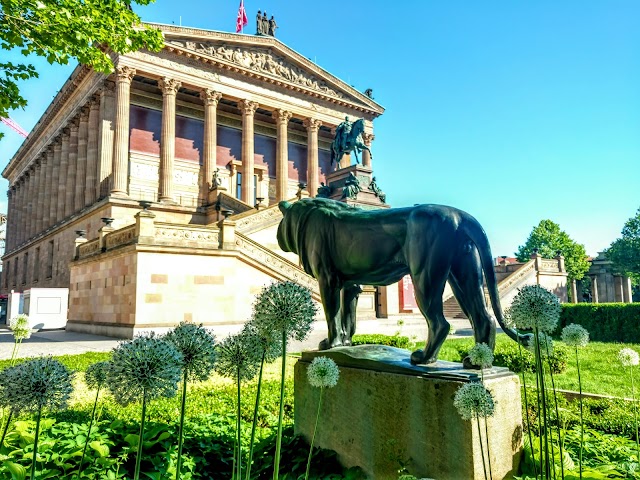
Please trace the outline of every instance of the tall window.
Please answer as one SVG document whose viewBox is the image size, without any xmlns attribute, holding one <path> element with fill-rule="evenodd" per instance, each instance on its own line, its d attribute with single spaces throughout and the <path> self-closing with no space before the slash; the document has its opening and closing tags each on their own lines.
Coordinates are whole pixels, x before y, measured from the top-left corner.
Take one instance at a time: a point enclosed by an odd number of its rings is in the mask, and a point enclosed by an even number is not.
<svg viewBox="0 0 640 480">
<path fill-rule="evenodd" d="M 29 262 L 29 254 L 27 251 L 24 255 L 23 260 L 22 282 L 23 285 L 27 283 L 27 273 Z"/>
<path fill-rule="evenodd" d="M 242 196 L 242 173 L 237 171 L 236 176 L 236 198 L 240 200 L 241 200 Z"/>
<path fill-rule="evenodd" d="M 40 247 L 38 246 L 35 251 L 34 263 L 33 272 L 33 283 L 38 282 L 39 278 L 39 268 L 40 251 Z"/>
<path fill-rule="evenodd" d="M 54 247 L 54 241 L 50 240 L 48 244 L 48 251 L 46 269 L 46 278 L 52 278 L 53 269 Z"/>
</svg>

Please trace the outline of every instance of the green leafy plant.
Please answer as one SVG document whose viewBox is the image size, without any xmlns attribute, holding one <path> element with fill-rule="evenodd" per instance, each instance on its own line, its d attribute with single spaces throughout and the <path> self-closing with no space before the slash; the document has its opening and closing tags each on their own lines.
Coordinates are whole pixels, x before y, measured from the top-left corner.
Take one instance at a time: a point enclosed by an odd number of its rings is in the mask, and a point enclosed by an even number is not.
<svg viewBox="0 0 640 480">
<path fill-rule="evenodd" d="M 352 345 L 361 345 L 370 344 L 390 346 L 405 349 L 410 349 L 410 340 L 407 336 L 393 335 L 394 336 L 379 334 L 355 334 L 352 339 Z"/>
</svg>

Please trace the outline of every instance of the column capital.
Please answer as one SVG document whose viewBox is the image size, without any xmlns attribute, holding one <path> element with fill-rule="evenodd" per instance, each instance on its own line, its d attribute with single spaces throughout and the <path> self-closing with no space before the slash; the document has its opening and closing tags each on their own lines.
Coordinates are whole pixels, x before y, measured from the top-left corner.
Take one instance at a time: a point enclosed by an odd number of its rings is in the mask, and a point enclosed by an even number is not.
<svg viewBox="0 0 640 480">
<path fill-rule="evenodd" d="M 237 103 L 238 109 L 242 112 L 243 116 L 253 116 L 259 105 L 257 102 L 248 100 L 241 100 Z"/>
<path fill-rule="evenodd" d="M 69 123 L 69 130 L 71 135 L 76 134 L 78 130 L 79 126 L 80 120 L 79 116 L 75 116 Z"/>
<path fill-rule="evenodd" d="M 80 117 L 79 115 L 80 122 L 88 122 L 89 112 L 89 107 L 85 105 L 86 106 L 81 107 L 80 110 Z"/>
<path fill-rule="evenodd" d="M 309 131 L 313 131 L 317 132 L 322 125 L 322 121 L 312 118 L 305 118 L 303 121 L 303 126 Z"/>
<path fill-rule="evenodd" d="M 363 131 L 362 135 L 363 141 L 366 146 L 370 146 L 373 140 L 375 140 L 375 135 L 371 133 L 364 133 Z"/>
<path fill-rule="evenodd" d="M 108 96 L 114 96 L 115 94 L 115 82 L 107 79 L 103 83 L 102 87 L 97 92 L 101 97 L 105 95 Z"/>
<path fill-rule="evenodd" d="M 280 125 L 286 125 L 291 118 L 292 117 L 292 113 L 288 111 L 281 109 L 276 109 L 274 112 L 274 116 L 276 120 L 276 123 Z"/>
<path fill-rule="evenodd" d="M 116 77 L 118 82 L 122 82 L 131 83 L 136 72 L 134 68 L 126 66 L 115 66 Z M 105 86 L 106 88 L 106 81 Z"/>
<path fill-rule="evenodd" d="M 223 95 L 221 93 L 211 89 L 206 88 L 206 89 L 201 90 L 200 94 L 200 98 L 203 100 L 205 105 L 211 105 L 216 106 Z"/>
<path fill-rule="evenodd" d="M 159 87 L 162 91 L 163 95 L 176 95 L 178 91 L 181 86 L 181 82 L 177 80 L 168 77 L 164 77 L 157 81 Z"/>
</svg>

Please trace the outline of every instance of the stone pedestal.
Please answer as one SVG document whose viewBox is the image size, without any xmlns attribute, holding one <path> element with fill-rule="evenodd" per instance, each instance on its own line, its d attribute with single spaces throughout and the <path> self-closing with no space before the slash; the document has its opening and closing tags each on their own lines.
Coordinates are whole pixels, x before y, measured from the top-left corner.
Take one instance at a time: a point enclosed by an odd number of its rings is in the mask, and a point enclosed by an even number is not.
<svg viewBox="0 0 640 480">
<path fill-rule="evenodd" d="M 350 165 L 330 173 L 326 177 L 327 185 L 332 189 L 329 198 L 364 208 L 389 208 L 389 206 L 380 199 L 373 191 L 369 189 L 372 179 L 372 170 L 361 165 Z M 344 189 L 346 183 L 349 178 L 351 173 L 358 179 L 360 190 L 355 197 L 343 197 Z"/>
<path fill-rule="evenodd" d="M 361 466 L 371 479 L 397 479 L 399 469 L 405 466 L 412 475 L 442 480 L 485 479 L 476 423 L 462 420 L 453 404 L 454 394 L 465 382 L 479 380 L 478 371 L 463 370 L 460 363 L 440 362 L 433 366 L 414 366 L 409 363 L 409 351 L 383 346 L 338 347 L 326 352 L 305 352 L 295 366 L 295 431 L 310 440 L 315 420 L 320 390 L 308 385 L 306 369 L 315 356 L 332 357 L 340 367 L 340 378 L 337 386 L 325 391 L 315 445 L 336 451 L 343 466 Z M 519 378 L 504 368 L 485 369 L 485 383 L 496 399 L 496 413 L 488 422 L 489 441 L 493 479 L 509 478 L 517 470 L 522 448 L 522 424 Z M 484 426 L 481 420 L 483 440 Z"/>
</svg>

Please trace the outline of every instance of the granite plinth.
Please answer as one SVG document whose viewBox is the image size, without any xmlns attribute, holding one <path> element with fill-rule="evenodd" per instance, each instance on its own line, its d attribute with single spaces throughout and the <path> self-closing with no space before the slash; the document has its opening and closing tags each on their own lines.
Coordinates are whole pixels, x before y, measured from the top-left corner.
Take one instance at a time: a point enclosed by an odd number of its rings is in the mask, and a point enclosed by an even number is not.
<svg viewBox="0 0 640 480">
<path fill-rule="evenodd" d="M 454 393 L 466 382 L 479 380 L 480 371 L 463 369 L 460 363 L 444 362 L 426 366 L 411 365 L 408 351 L 386 346 L 338 347 L 329 351 L 305 352 L 295 367 L 295 431 L 311 439 L 320 391 L 307 383 L 306 368 L 315 356 L 331 357 L 340 366 L 340 379 L 337 386 L 325 391 L 320 421 L 316 435 L 316 445 L 336 451 L 344 466 L 360 466 L 373 479 L 395 479 L 404 466 L 414 475 L 442 480 L 464 480 L 485 479 L 476 422 L 463 421 L 453 405 Z M 496 413 L 487 422 L 493 479 L 509 478 L 517 470 L 522 448 L 522 426 L 519 378 L 503 367 L 484 370 L 484 382 L 496 399 Z M 485 435 L 482 421 L 482 439 Z"/>
</svg>

